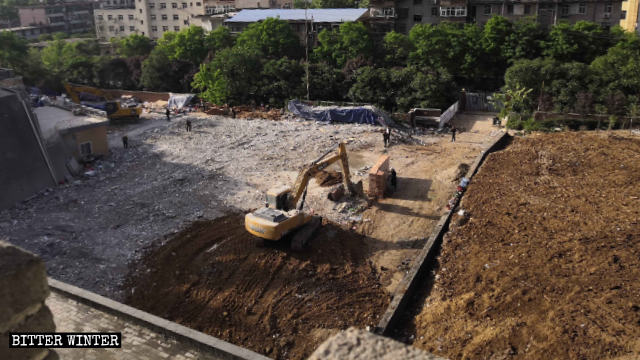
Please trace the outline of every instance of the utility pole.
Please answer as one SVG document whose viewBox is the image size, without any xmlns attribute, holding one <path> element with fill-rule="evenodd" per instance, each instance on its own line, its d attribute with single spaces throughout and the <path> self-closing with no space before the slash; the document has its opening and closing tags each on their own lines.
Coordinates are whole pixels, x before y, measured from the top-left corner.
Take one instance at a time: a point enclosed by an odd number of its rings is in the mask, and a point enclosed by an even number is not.
<svg viewBox="0 0 640 360">
<path fill-rule="evenodd" d="M 306 100 L 308 101 L 310 100 L 309 85 L 309 56 L 308 52 L 309 46 L 308 41 L 309 43 L 308 19 L 307 16 L 308 6 L 308 2 L 309 1 L 305 0 L 305 42 L 306 72 Z"/>
</svg>

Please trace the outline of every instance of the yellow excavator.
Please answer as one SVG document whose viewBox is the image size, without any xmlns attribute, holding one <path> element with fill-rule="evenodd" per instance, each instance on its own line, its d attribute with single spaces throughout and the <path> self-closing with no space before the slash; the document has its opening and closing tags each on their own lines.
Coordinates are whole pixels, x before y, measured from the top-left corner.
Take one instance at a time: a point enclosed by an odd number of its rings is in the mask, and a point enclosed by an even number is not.
<svg viewBox="0 0 640 360">
<path fill-rule="evenodd" d="M 307 191 L 308 181 L 319 172 L 340 159 L 342 171 L 343 186 L 353 195 L 358 193 L 356 187 L 350 180 L 348 160 L 345 143 L 341 142 L 310 164 L 304 167 L 299 173 L 293 187 L 276 188 L 268 191 L 266 197 L 266 207 L 245 215 L 245 227 L 248 232 L 267 241 L 277 241 L 288 235 L 292 235 L 290 247 L 294 250 L 300 250 L 304 247 L 315 231 L 321 224 L 321 217 L 307 214 L 302 211 Z M 331 156 L 327 156 L 337 148 L 337 152 Z"/>
<path fill-rule="evenodd" d="M 105 111 L 109 120 L 138 119 L 142 111 L 142 107 L 139 104 L 125 105 L 119 100 L 115 100 L 109 99 L 108 95 L 100 89 L 89 86 L 69 83 L 65 83 L 64 86 L 67 93 L 73 102 L 80 104 L 84 101 L 93 102 L 105 102 Z"/>
</svg>

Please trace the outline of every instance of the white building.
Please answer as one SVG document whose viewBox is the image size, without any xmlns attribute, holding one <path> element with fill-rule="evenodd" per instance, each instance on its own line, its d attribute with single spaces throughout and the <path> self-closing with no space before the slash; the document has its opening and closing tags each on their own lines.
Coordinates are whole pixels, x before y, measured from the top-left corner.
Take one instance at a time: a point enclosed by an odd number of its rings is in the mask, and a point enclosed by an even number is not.
<svg viewBox="0 0 640 360">
<path fill-rule="evenodd" d="M 94 11 L 97 38 L 107 40 L 114 37 L 124 37 L 133 34 L 145 35 L 153 39 L 159 39 L 166 31 L 179 31 L 191 25 L 201 25 L 200 17 L 206 15 L 206 8 L 203 0 L 133 0 L 129 3 L 123 5 L 117 0 L 107 0 L 118 4 L 106 5 Z"/>
</svg>

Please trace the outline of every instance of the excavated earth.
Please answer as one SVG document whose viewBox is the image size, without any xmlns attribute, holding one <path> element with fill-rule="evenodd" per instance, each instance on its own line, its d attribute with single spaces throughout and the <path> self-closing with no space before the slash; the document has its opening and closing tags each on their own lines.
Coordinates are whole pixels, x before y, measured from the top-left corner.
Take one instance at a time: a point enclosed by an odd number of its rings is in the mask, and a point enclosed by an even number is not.
<svg viewBox="0 0 640 360">
<path fill-rule="evenodd" d="M 640 180 L 640 139 L 626 132 L 588 133 L 541 134 L 515 139 L 507 149 L 490 155 L 473 180 L 460 206 L 471 216 L 468 220 L 453 218 L 451 232 L 445 237 L 437 266 L 433 289 L 417 308 L 417 316 L 406 325 L 404 337 L 415 346 L 452 359 L 637 359 L 640 355 Z"/>
<path fill-rule="evenodd" d="M 352 326 L 362 327 L 375 325 L 389 303 L 389 297 L 380 284 L 379 277 L 368 258 L 370 250 L 363 236 L 343 229 L 331 223 L 322 226 L 307 248 L 301 252 L 292 252 L 284 241 L 275 245 L 265 245 L 244 230 L 244 214 L 236 213 L 208 221 L 199 221 L 167 240 L 165 244 L 149 250 L 127 280 L 130 295 L 125 302 L 133 306 L 208 334 L 278 359 L 304 359 L 325 339 L 334 333 Z"/>
</svg>

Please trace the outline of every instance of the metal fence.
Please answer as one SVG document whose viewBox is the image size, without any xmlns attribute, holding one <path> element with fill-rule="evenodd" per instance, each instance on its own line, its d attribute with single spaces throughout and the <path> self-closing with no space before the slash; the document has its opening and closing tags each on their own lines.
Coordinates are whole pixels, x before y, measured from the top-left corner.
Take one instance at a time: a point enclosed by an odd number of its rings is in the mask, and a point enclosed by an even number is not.
<svg viewBox="0 0 640 360">
<path fill-rule="evenodd" d="M 491 99 L 492 93 L 482 92 L 474 92 L 476 93 L 467 92 L 465 102 L 465 111 L 479 111 L 498 112 L 499 110 L 494 107 L 488 100 Z"/>
</svg>

